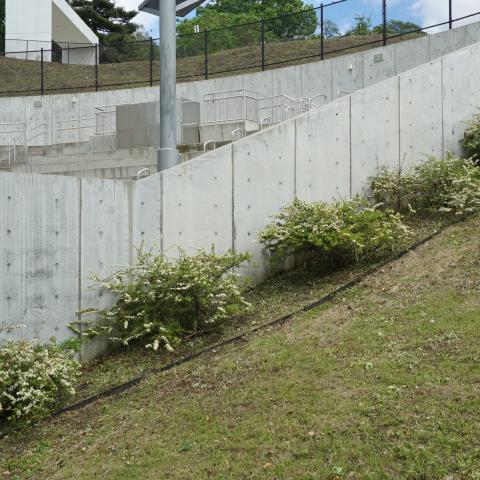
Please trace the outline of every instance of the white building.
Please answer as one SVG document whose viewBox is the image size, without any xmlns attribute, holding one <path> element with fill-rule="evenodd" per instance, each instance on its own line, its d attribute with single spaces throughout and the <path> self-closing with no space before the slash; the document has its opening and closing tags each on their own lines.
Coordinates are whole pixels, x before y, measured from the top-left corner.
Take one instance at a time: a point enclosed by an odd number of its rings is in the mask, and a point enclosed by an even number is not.
<svg viewBox="0 0 480 480">
<path fill-rule="evenodd" d="M 6 0 L 5 39 L 5 49 L 7 57 L 31 60 L 41 60 L 41 49 L 44 49 L 44 61 L 51 61 L 52 40 L 63 48 L 62 59 L 63 63 L 95 65 L 95 46 L 99 41 L 97 37 L 65 0 Z"/>
</svg>

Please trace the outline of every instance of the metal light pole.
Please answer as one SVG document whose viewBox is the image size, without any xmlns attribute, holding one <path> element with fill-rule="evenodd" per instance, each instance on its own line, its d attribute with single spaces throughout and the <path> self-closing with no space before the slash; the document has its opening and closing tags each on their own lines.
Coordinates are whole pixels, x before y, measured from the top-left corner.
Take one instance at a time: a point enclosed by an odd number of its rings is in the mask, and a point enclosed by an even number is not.
<svg viewBox="0 0 480 480">
<path fill-rule="evenodd" d="M 160 145 L 157 163 L 159 172 L 178 164 L 176 124 L 176 16 L 184 17 L 206 0 L 143 0 L 138 10 L 159 16 L 160 36 Z"/>
<path fill-rule="evenodd" d="M 159 9 L 160 19 L 160 146 L 157 163 L 158 171 L 161 171 L 170 168 L 178 163 L 177 139 L 176 130 L 176 0 L 161 0 Z"/>
</svg>

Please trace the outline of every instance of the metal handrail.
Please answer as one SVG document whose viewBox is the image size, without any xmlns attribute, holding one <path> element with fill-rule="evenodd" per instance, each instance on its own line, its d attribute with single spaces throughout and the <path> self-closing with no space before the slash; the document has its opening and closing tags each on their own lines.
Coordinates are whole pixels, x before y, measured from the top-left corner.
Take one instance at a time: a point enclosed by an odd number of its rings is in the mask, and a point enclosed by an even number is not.
<svg viewBox="0 0 480 480">
<path fill-rule="evenodd" d="M 148 172 L 148 175 L 144 176 L 146 177 L 151 175 L 151 170 L 149 168 L 145 168 L 137 172 L 137 180 L 140 180 L 142 174 Z"/>
<path fill-rule="evenodd" d="M 16 145 L 12 140 L 13 139 L 9 138 L 8 155 L 8 163 L 10 167 L 11 165 L 12 161 L 12 151 L 13 153 L 13 161 L 15 164 L 16 160 L 16 156 L 17 152 Z"/>
<path fill-rule="evenodd" d="M 213 144 L 213 150 L 217 149 L 216 148 L 216 142 L 214 140 L 210 140 L 206 142 L 205 142 L 203 146 L 203 151 L 205 154 L 207 150 L 207 146 L 210 144 Z"/>
<path fill-rule="evenodd" d="M 286 108 L 285 113 L 285 120 L 288 120 L 289 118 L 289 112 L 293 112 L 293 113 L 295 117 L 295 107 L 293 106 Z"/>
<path fill-rule="evenodd" d="M 86 125 L 82 126 L 80 122 L 90 120 L 95 120 L 95 116 L 87 116 L 85 117 L 76 118 L 61 120 L 57 120 L 56 123 L 56 130 L 58 131 L 75 130 L 82 130 L 82 129 L 95 127 L 95 125 Z M 61 125 L 66 123 L 78 123 L 78 125 L 76 126 L 68 126 L 64 127 Z"/>
<path fill-rule="evenodd" d="M 34 127 L 29 130 L 26 130 L 25 134 L 27 142 L 33 140 L 41 135 L 47 135 L 48 133 L 48 126 L 45 122 Z M 42 128 L 42 130 L 32 136 L 28 135 L 40 128 Z"/>
<path fill-rule="evenodd" d="M 234 137 L 239 133 L 240 134 L 240 138 L 244 138 L 245 136 L 245 130 L 243 128 L 239 128 L 237 129 L 232 131 L 232 141 L 234 141 Z"/>
<path fill-rule="evenodd" d="M 337 98 L 342 98 L 340 97 L 346 96 L 352 94 L 356 92 L 354 89 L 354 91 L 338 90 Z"/>
<path fill-rule="evenodd" d="M 208 93 L 203 96 L 204 105 L 210 103 L 214 106 L 219 103 L 224 102 L 225 104 L 223 118 L 217 118 L 217 112 L 215 109 L 215 118 L 212 120 L 206 119 L 203 123 L 208 124 L 222 122 L 245 121 L 249 120 L 254 121 L 258 121 L 258 93 L 247 89 L 236 89 L 236 90 L 213 92 Z M 235 100 L 237 99 L 241 100 L 242 104 L 241 109 L 242 110 L 241 115 L 235 115 L 230 118 L 229 111 L 229 101 Z M 247 106 L 248 102 L 255 102 L 256 106 L 257 116 L 254 118 L 249 118 Z"/>
<path fill-rule="evenodd" d="M 249 94 L 253 94 L 257 99 L 258 97 L 258 92 L 252 91 L 254 90 L 244 89 L 237 89 L 233 90 L 217 91 L 204 94 L 204 101 L 216 101 L 215 97 L 216 95 L 229 94 L 236 94 L 240 92 L 244 94 L 249 93 Z M 234 98 L 238 96 L 239 95 L 233 95 L 235 96 L 223 97 L 220 99 L 230 98 Z M 210 96 L 214 96 L 214 98 L 212 99 L 208 99 L 206 98 Z"/>
<path fill-rule="evenodd" d="M 264 117 L 261 119 L 260 126 L 260 130 L 263 130 L 265 123 L 269 122 L 268 123 L 269 127 L 271 124 L 271 118 L 269 117 Z"/>
</svg>

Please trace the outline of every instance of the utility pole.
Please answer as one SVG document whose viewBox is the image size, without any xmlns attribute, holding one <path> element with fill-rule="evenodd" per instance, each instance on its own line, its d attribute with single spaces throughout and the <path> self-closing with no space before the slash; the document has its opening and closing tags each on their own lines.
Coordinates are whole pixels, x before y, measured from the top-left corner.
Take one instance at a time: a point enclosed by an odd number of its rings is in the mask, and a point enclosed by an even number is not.
<svg viewBox="0 0 480 480">
<path fill-rule="evenodd" d="M 178 163 L 177 139 L 176 130 L 176 0 L 161 0 L 159 6 L 160 22 L 160 148 L 158 152 L 158 162 L 157 160 L 158 172 L 170 168 Z"/>
</svg>

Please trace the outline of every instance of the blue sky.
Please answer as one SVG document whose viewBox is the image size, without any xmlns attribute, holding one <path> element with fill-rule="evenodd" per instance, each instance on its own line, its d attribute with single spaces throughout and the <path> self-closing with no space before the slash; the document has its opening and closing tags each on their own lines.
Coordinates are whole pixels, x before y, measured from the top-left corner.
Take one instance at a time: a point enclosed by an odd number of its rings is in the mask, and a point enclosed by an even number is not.
<svg viewBox="0 0 480 480">
<path fill-rule="evenodd" d="M 448 0 L 387 0 L 389 17 L 406 21 L 412 21 L 423 26 L 445 22 L 448 18 Z M 354 22 L 355 14 L 371 16 L 374 24 L 381 23 L 381 0 L 348 0 L 342 4 L 331 6 L 326 9 L 326 18 L 330 19 L 337 23 L 342 31 L 348 30 Z M 480 10 L 480 0 L 453 0 L 455 17 L 460 17 Z M 137 16 L 136 21 L 144 26 L 145 30 L 155 37 L 158 37 L 158 19 L 151 15 L 142 13 Z M 142 0 L 117 0 L 118 4 L 135 10 Z M 322 0 L 306 0 L 306 2 L 318 7 Z M 461 23 L 480 21 L 479 16 Z M 330 0 L 323 0 L 327 4 Z"/>
</svg>

